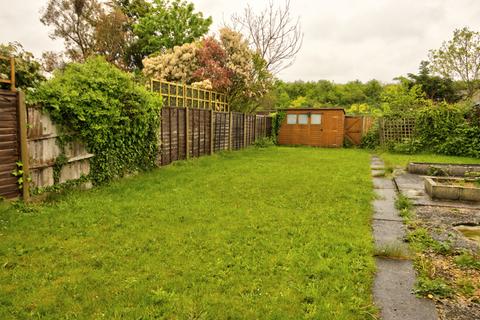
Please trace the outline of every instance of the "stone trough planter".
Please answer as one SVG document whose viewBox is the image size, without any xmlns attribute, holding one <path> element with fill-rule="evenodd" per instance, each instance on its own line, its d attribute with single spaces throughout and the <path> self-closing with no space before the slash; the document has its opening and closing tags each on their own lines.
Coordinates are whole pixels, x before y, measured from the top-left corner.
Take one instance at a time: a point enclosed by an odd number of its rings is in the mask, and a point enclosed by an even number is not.
<svg viewBox="0 0 480 320">
<path fill-rule="evenodd" d="M 410 162 L 407 167 L 407 171 L 410 173 L 422 175 L 436 175 L 435 172 L 440 173 L 444 173 L 449 176 L 463 177 L 471 173 L 476 173 L 480 172 L 480 165 L 476 164 L 456 164 L 434 163 L 428 163 Z"/>
<path fill-rule="evenodd" d="M 425 189 L 428 195 L 433 199 L 456 200 L 465 201 L 480 202 L 480 188 L 476 186 L 473 180 L 468 179 L 445 177 L 425 177 Z"/>
</svg>

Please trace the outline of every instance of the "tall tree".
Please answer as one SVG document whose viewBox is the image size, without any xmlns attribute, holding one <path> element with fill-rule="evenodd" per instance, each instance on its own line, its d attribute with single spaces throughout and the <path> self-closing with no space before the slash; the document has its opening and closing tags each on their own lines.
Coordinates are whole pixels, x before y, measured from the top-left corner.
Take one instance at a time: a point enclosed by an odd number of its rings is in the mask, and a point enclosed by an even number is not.
<svg viewBox="0 0 480 320">
<path fill-rule="evenodd" d="M 461 79 L 466 85 L 469 98 L 474 94 L 476 87 L 476 83 L 480 78 L 480 34 L 465 27 L 464 28 L 455 30 L 452 39 L 447 42 L 444 42 L 440 48 L 435 50 L 430 50 L 430 61 L 434 71 L 445 77 L 453 79 Z"/>
<path fill-rule="evenodd" d="M 437 76 L 432 75 L 430 69 L 428 61 L 422 61 L 419 68 L 419 73 L 415 74 L 409 73 L 407 81 L 409 88 L 413 87 L 415 85 L 420 85 L 422 89 L 425 93 L 428 98 L 435 101 L 440 102 L 445 100 L 450 103 L 457 102 L 460 98 L 455 87 L 454 81 L 449 78 L 445 78 Z"/>
<path fill-rule="evenodd" d="M 49 0 L 47 6 L 43 11 L 40 19 L 42 23 L 53 28 L 53 30 L 50 34 L 51 39 L 63 39 L 64 41 L 68 56 L 75 61 L 85 61 L 95 50 L 95 24 L 99 16 L 102 12 L 102 5 L 96 0 Z"/>
<path fill-rule="evenodd" d="M 202 36 L 207 33 L 212 22 L 211 17 L 204 18 L 202 12 L 195 12 L 194 4 L 181 0 L 153 0 L 151 4 L 144 6 L 142 1 L 138 2 L 138 6 L 127 6 L 128 11 L 127 15 L 133 17 L 133 28 L 134 40 L 128 52 L 130 65 L 131 64 L 140 69 L 143 67 L 142 60 L 146 57 L 154 53 L 163 52 L 167 49 L 197 40 Z"/>
<path fill-rule="evenodd" d="M 273 1 L 270 0 L 269 5 L 261 12 L 255 13 L 251 7 L 247 6 L 242 14 L 236 14 L 232 15 L 233 28 L 246 34 L 252 46 L 266 62 L 267 69 L 273 74 L 276 74 L 294 63 L 295 58 L 302 45 L 303 37 L 299 18 L 295 19 L 291 18 L 290 0 L 286 0 L 284 6 L 275 6 Z"/>
<path fill-rule="evenodd" d="M 125 61 L 126 51 L 131 41 L 131 33 L 129 30 L 129 18 L 124 14 L 120 8 L 114 7 L 108 12 L 102 12 L 99 16 L 95 28 L 95 52 L 105 57 L 107 61 L 113 63 L 119 67 L 125 69 L 126 67 Z"/>
</svg>

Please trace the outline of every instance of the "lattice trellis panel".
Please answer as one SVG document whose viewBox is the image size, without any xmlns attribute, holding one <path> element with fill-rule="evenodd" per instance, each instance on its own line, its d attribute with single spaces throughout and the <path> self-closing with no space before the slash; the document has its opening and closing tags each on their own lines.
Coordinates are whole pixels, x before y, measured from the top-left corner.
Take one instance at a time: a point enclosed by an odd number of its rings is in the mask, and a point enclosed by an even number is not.
<svg viewBox="0 0 480 320">
<path fill-rule="evenodd" d="M 402 118 L 394 119 L 384 118 L 380 120 L 380 136 L 382 144 L 389 143 L 395 143 L 402 142 L 413 137 L 415 133 L 416 123 L 415 118 Z"/>
<path fill-rule="evenodd" d="M 219 111 L 229 111 L 229 106 L 227 100 L 226 95 L 215 91 L 202 89 L 188 85 L 158 80 L 151 80 L 151 90 L 154 92 L 159 92 L 163 98 L 164 107 L 174 107 L 204 109 Z"/>
</svg>

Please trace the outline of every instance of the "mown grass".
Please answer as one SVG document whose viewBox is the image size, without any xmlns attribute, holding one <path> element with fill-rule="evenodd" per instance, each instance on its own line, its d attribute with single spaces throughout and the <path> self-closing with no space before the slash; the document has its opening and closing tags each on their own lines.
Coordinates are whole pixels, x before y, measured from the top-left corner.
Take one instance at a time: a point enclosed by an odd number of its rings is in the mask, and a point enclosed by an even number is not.
<svg viewBox="0 0 480 320">
<path fill-rule="evenodd" d="M 480 164 L 480 159 L 476 158 L 460 157 L 454 156 L 450 156 L 431 154 L 414 154 L 410 155 L 406 154 L 398 154 L 385 152 L 378 155 L 384 160 L 386 166 L 393 168 L 399 167 L 404 168 L 408 165 L 409 162 L 425 162 L 438 163 L 473 164 Z"/>
<path fill-rule="evenodd" d="M 221 154 L 181 163 L 115 182 L 111 185 L 82 192 L 73 192 L 50 203 L 28 210 L 17 207 L 0 207 L 0 319 L 44 318 L 49 319 L 151 319 L 155 318 L 178 319 L 369 319 L 373 312 L 371 292 L 374 271 L 373 248 L 370 223 L 373 197 L 369 166 L 370 154 L 356 150 L 331 150 L 307 148 L 282 148 L 272 147 Z"/>
</svg>

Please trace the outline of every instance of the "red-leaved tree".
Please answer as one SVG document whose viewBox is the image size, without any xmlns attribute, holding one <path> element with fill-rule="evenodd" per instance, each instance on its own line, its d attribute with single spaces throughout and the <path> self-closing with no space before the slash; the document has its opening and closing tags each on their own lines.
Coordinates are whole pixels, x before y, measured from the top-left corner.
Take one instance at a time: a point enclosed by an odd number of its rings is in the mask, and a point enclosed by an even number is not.
<svg viewBox="0 0 480 320">
<path fill-rule="evenodd" d="M 225 93 L 232 84 L 233 71 L 227 66 L 227 55 L 225 51 L 217 40 L 211 37 L 209 37 L 202 40 L 199 48 L 197 52 L 197 59 L 199 67 L 193 74 L 193 78 L 197 81 L 202 81 L 206 79 L 210 79 L 213 89 Z"/>
</svg>

